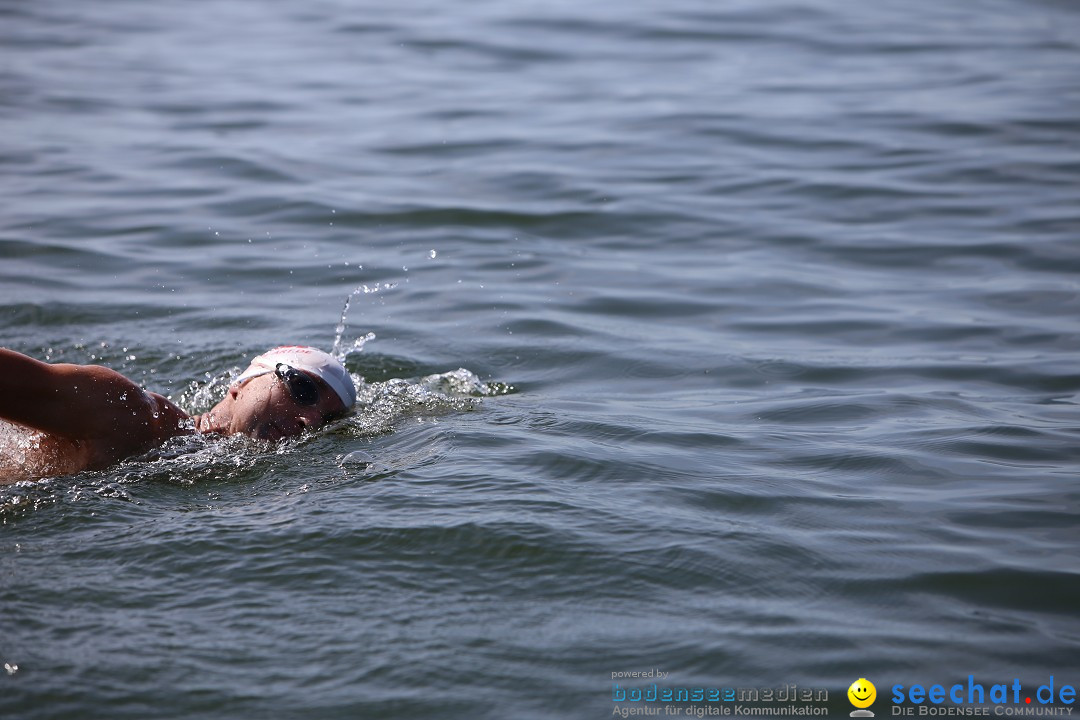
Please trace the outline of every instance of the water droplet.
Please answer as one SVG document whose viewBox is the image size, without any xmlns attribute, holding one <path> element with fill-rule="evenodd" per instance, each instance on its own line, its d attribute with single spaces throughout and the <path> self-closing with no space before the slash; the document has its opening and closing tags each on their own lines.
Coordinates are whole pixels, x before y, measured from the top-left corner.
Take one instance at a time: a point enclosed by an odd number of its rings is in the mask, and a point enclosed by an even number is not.
<svg viewBox="0 0 1080 720">
<path fill-rule="evenodd" d="M 359 464 L 369 464 L 374 461 L 374 457 L 367 452 L 358 450 L 349 453 L 342 458 L 340 464 L 343 466 L 350 463 Z"/>
</svg>

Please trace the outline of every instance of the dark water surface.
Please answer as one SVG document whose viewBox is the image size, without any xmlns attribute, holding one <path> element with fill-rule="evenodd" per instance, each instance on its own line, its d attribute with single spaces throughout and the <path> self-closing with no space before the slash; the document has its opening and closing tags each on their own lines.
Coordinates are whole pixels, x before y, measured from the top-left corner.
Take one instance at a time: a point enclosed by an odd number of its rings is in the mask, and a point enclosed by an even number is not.
<svg viewBox="0 0 1080 720">
<path fill-rule="evenodd" d="M 271 451 L 247 440 L 182 441 L 112 470 L 0 488 L 0 718 L 605 718 L 612 714 L 612 672 L 661 668 L 672 685 L 828 687 L 831 716 L 847 717 L 846 687 L 861 676 L 878 684 L 877 717 L 889 716 L 889 686 L 961 682 L 1080 685 L 1080 327 L 1080 8 L 1066 1 L 523 2 L 0 2 L 0 344 L 52 361 L 106 363 L 193 411 L 205 409 L 250 356 L 283 341 L 333 346 L 344 300 L 354 294 L 338 350 L 363 385 L 358 415 Z"/>
</svg>

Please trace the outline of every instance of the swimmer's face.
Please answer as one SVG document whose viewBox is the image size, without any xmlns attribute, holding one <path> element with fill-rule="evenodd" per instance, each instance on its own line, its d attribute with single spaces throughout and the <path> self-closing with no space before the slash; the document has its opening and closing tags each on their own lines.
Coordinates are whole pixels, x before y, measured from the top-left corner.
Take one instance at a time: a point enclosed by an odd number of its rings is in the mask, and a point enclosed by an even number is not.
<svg viewBox="0 0 1080 720">
<path fill-rule="evenodd" d="M 221 431 L 227 434 L 242 433 L 258 439 L 274 441 L 298 435 L 308 429 L 316 429 L 335 417 L 345 414 L 345 407 L 341 400 L 320 378 L 304 373 L 304 380 L 310 379 L 317 391 L 317 400 L 311 405 L 309 397 L 295 386 L 291 388 L 286 379 L 274 373 L 266 373 L 230 387 L 225 399 L 210 412 L 228 416 Z"/>
</svg>

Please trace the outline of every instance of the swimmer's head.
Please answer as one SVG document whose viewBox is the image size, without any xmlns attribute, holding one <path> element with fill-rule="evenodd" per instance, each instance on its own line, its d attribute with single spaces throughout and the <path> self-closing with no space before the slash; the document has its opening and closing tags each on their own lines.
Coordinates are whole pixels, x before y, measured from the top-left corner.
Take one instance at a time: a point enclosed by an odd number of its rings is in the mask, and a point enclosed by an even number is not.
<svg viewBox="0 0 1080 720">
<path fill-rule="evenodd" d="M 271 350 L 253 359 L 248 368 L 231 383 L 224 399 L 208 412 L 196 418 L 196 428 L 202 432 L 215 432 L 225 434 L 245 434 L 259 439 L 274 440 L 298 435 L 307 429 L 315 429 L 344 414 L 356 403 L 356 392 L 351 377 L 339 361 L 318 349 L 300 346 L 283 346 Z"/>
<path fill-rule="evenodd" d="M 322 379 L 342 401 L 346 409 L 351 408 L 356 402 L 356 390 L 349 373 L 336 358 L 316 348 L 304 346 L 280 346 L 254 358 L 248 367 L 233 383 L 239 383 L 253 377 L 277 371 L 279 365 L 283 364 Z"/>
</svg>

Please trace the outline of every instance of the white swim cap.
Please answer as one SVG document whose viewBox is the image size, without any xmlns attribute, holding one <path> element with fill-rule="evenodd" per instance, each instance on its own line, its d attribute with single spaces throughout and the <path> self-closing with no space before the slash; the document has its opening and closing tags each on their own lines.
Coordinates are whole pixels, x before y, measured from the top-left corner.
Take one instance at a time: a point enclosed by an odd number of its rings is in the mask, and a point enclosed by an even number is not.
<svg viewBox="0 0 1080 720">
<path fill-rule="evenodd" d="M 248 368 L 232 382 L 238 383 L 254 377 L 276 371 L 277 364 L 282 363 L 317 376 L 331 387 L 347 408 L 351 408 L 356 402 L 356 391 L 350 375 L 341 363 L 332 356 L 316 348 L 304 346 L 280 346 L 254 358 Z"/>
</svg>

